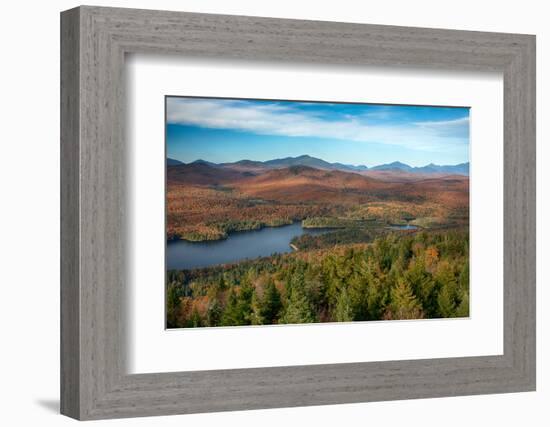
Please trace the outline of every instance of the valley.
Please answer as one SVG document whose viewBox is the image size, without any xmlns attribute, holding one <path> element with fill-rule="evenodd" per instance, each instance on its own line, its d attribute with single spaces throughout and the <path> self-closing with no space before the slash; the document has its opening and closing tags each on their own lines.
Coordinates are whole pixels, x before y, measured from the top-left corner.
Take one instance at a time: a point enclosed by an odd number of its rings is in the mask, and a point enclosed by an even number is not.
<svg viewBox="0 0 550 427">
<path fill-rule="evenodd" d="M 167 240 L 180 239 L 195 242 L 225 239 L 232 232 L 288 225 L 300 220 L 304 228 L 318 228 L 381 230 L 391 225 L 408 223 L 423 228 L 436 228 L 463 227 L 468 225 L 469 179 L 467 175 L 457 174 L 446 175 L 440 171 L 429 173 L 423 171 L 413 172 L 395 168 L 353 171 L 337 169 L 330 164 L 307 156 L 302 156 L 302 165 L 299 157 L 276 165 L 261 162 L 245 161 L 220 165 L 200 160 L 189 164 L 168 164 L 167 169 Z"/>
</svg>

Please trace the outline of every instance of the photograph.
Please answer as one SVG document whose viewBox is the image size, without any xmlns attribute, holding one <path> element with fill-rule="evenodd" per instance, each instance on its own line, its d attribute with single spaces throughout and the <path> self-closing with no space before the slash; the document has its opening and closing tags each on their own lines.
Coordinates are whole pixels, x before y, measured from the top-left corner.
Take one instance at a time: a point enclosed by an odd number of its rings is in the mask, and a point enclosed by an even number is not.
<svg viewBox="0 0 550 427">
<path fill-rule="evenodd" d="M 470 317 L 469 242 L 470 193 L 469 188 L 470 152 L 470 107 L 291 100 L 225 98 L 166 95 L 165 104 L 166 195 L 165 200 L 165 297 L 166 329 L 457 318 Z"/>
<path fill-rule="evenodd" d="M 499 425 L 535 425 L 547 412 L 550 378 L 540 378 L 540 325 L 544 324 L 544 270 L 538 250 L 546 240 L 539 185 L 546 161 L 537 157 L 537 134 L 549 109 L 539 108 L 541 82 L 550 72 L 541 44 L 550 39 L 550 28 L 541 7 L 462 4 L 450 13 L 436 4 L 338 2 L 328 8 L 309 1 L 263 9 L 258 2 L 220 2 L 201 6 L 144 4 L 137 9 L 114 3 L 108 6 L 64 5 L 58 17 L 49 2 L 36 2 L 36 8 L 8 6 L 8 44 L 17 55 L 7 89 L 11 114 L 8 124 L 7 189 L 18 196 L 6 203 L 9 250 L 15 261 L 8 263 L 7 319 L 18 326 L 5 329 L 14 341 L 6 390 L 10 393 L 8 417 L 28 425 L 112 419 L 114 424 L 137 425 L 143 417 L 202 425 L 310 424 L 331 426 L 364 420 L 387 425 L 389 407 L 393 424 L 428 427 L 450 418 L 460 427 L 486 418 Z M 45 246 L 30 264 L 41 275 L 26 316 L 22 316 L 21 272 L 29 270 L 29 242 L 21 233 L 32 224 L 42 233 L 32 244 Z M 29 99 L 41 107 L 31 120 Z M 41 331 L 30 338 L 21 331 L 35 330 L 39 318 Z M 38 80 L 20 70 L 34 70 L 41 64 Z M 21 15 L 31 31 L 20 31 Z M 14 390 L 23 397 L 11 405 Z"/>
</svg>

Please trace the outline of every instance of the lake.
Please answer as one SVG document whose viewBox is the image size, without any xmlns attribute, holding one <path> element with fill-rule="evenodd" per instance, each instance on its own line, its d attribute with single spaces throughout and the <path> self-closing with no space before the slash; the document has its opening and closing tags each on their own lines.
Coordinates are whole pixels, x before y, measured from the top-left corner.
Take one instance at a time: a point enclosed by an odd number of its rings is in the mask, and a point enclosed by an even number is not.
<svg viewBox="0 0 550 427">
<path fill-rule="evenodd" d="M 291 252 L 290 242 L 295 237 L 304 234 L 318 235 L 327 232 L 327 229 L 302 229 L 300 221 L 290 225 L 275 227 L 266 227 L 259 230 L 245 231 L 230 233 L 227 239 L 223 240 L 198 242 L 189 242 L 184 240 L 168 241 L 166 248 L 166 269 L 190 269 L 228 263 L 232 263 L 246 259 L 269 256 L 275 253 L 284 253 Z"/>
<path fill-rule="evenodd" d="M 404 225 L 400 225 L 396 224 L 398 225 L 392 225 L 388 227 L 389 229 L 398 230 L 415 230 L 419 228 L 417 226 L 408 224 Z"/>
</svg>

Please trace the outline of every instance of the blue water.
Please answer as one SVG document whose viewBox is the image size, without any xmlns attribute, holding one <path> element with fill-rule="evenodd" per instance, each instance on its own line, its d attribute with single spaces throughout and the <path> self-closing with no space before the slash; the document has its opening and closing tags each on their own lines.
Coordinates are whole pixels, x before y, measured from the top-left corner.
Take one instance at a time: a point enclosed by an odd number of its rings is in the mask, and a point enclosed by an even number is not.
<svg viewBox="0 0 550 427">
<path fill-rule="evenodd" d="M 387 228 L 389 228 L 395 230 L 414 230 L 418 228 L 417 226 L 416 226 L 408 224 L 404 225 L 392 225 Z"/>
<path fill-rule="evenodd" d="M 227 239 L 223 240 L 199 242 L 190 242 L 183 240 L 171 241 L 167 243 L 166 252 L 166 259 L 167 269 L 188 269 L 204 267 L 221 264 L 232 263 L 246 259 L 253 259 L 259 257 L 269 256 L 276 253 L 284 253 L 291 252 L 290 242 L 295 237 L 304 234 L 318 235 L 327 232 L 327 229 L 305 229 L 301 227 L 301 223 L 297 222 L 291 225 L 276 227 L 268 227 L 258 230 L 246 231 L 231 233 Z"/>
</svg>

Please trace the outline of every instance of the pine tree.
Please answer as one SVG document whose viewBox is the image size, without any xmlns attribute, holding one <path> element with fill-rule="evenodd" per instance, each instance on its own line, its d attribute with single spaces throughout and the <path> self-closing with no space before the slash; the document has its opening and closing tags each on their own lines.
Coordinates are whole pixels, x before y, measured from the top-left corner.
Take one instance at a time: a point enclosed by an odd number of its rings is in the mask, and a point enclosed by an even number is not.
<svg viewBox="0 0 550 427">
<path fill-rule="evenodd" d="M 206 326 L 211 326 L 209 327 L 217 326 L 220 324 L 223 312 L 222 307 L 218 299 L 216 298 L 211 300 L 208 306 L 206 314 Z"/>
<path fill-rule="evenodd" d="M 438 306 L 438 311 L 439 317 L 445 318 L 454 317 L 455 310 L 455 306 L 452 297 L 450 293 L 449 286 L 443 286 L 440 290 L 437 298 Z"/>
<path fill-rule="evenodd" d="M 260 307 L 260 314 L 263 320 L 263 323 L 272 324 L 277 322 L 282 305 L 281 296 L 273 281 L 270 281 L 265 287 L 263 299 L 261 300 Z"/>
<path fill-rule="evenodd" d="M 424 267 L 424 260 L 421 258 L 416 258 L 411 261 L 404 277 L 411 286 L 413 292 L 418 299 L 423 308 L 424 313 L 429 317 L 435 314 L 437 310 L 437 293 L 435 287 L 435 282 L 431 274 Z"/>
<path fill-rule="evenodd" d="M 338 298 L 335 311 L 335 320 L 339 322 L 345 322 L 353 320 L 353 312 L 350 300 L 347 289 L 343 288 Z"/>
<path fill-rule="evenodd" d="M 468 291 L 464 291 L 463 294 L 462 298 L 460 303 L 456 309 L 455 313 L 455 317 L 468 317 L 469 315 L 469 296 Z"/>
<path fill-rule="evenodd" d="M 447 261 L 443 261 L 439 267 L 435 278 L 439 288 L 439 292 L 437 296 L 437 317 L 447 318 L 455 316 L 456 301 L 455 301 L 458 289 L 457 283 L 453 269 Z"/>
<path fill-rule="evenodd" d="M 399 279 L 396 286 L 393 287 L 390 293 L 390 304 L 386 311 L 385 318 L 388 319 L 418 319 L 423 317 L 421 306 L 414 294 L 410 285 L 405 279 Z"/>
<path fill-rule="evenodd" d="M 181 302 L 178 290 L 176 283 L 172 283 L 167 287 L 166 304 L 166 314 L 167 328 L 174 328 L 182 326 L 178 324 L 178 317 L 180 313 Z"/>
<path fill-rule="evenodd" d="M 238 299 L 236 294 L 234 288 L 231 288 L 227 301 L 226 306 L 221 318 L 221 324 L 224 326 L 235 326 L 239 325 L 244 324 L 242 317 L 241 317 L 238 305 Z"/>
<path fill-rule="evenodd" d="M 240 290 L 238 297 L 238 302 L 237 307 L 239 314 L 239 324 L 247 325 L 252 323 L 252 303 L 254 296 L 255 291 L 253 287 L 249 278 L 246 278 L 241 285 Z"/>
<path fill-rule="evenodd" d="M 269 323 L 263 318 L 261 311 L 261 306 L 262 302 L 260 298 L 256 292 L 255 292 L 252 299 L 251 306 L 250 323 L 253 325 L 260 325 Z"/>
<path fill-rule="evenodd" d="M 292 288 L 290 296 L 284 314 L 281 319 L 281 323 L 293 324 L 306 323 L 310 323 L 315 322 L 316 318 L 310 305 L 309 302 L 303 292 L 298 288 Z"/>
<path fill-rule="evenodd" d="M 458 285 L 460 289 L 468 291 L 469 287 L 469 263 L 467 259 L 466 260 L 463 265 L 459 275 L 458 281 Z"/>
</svg>

